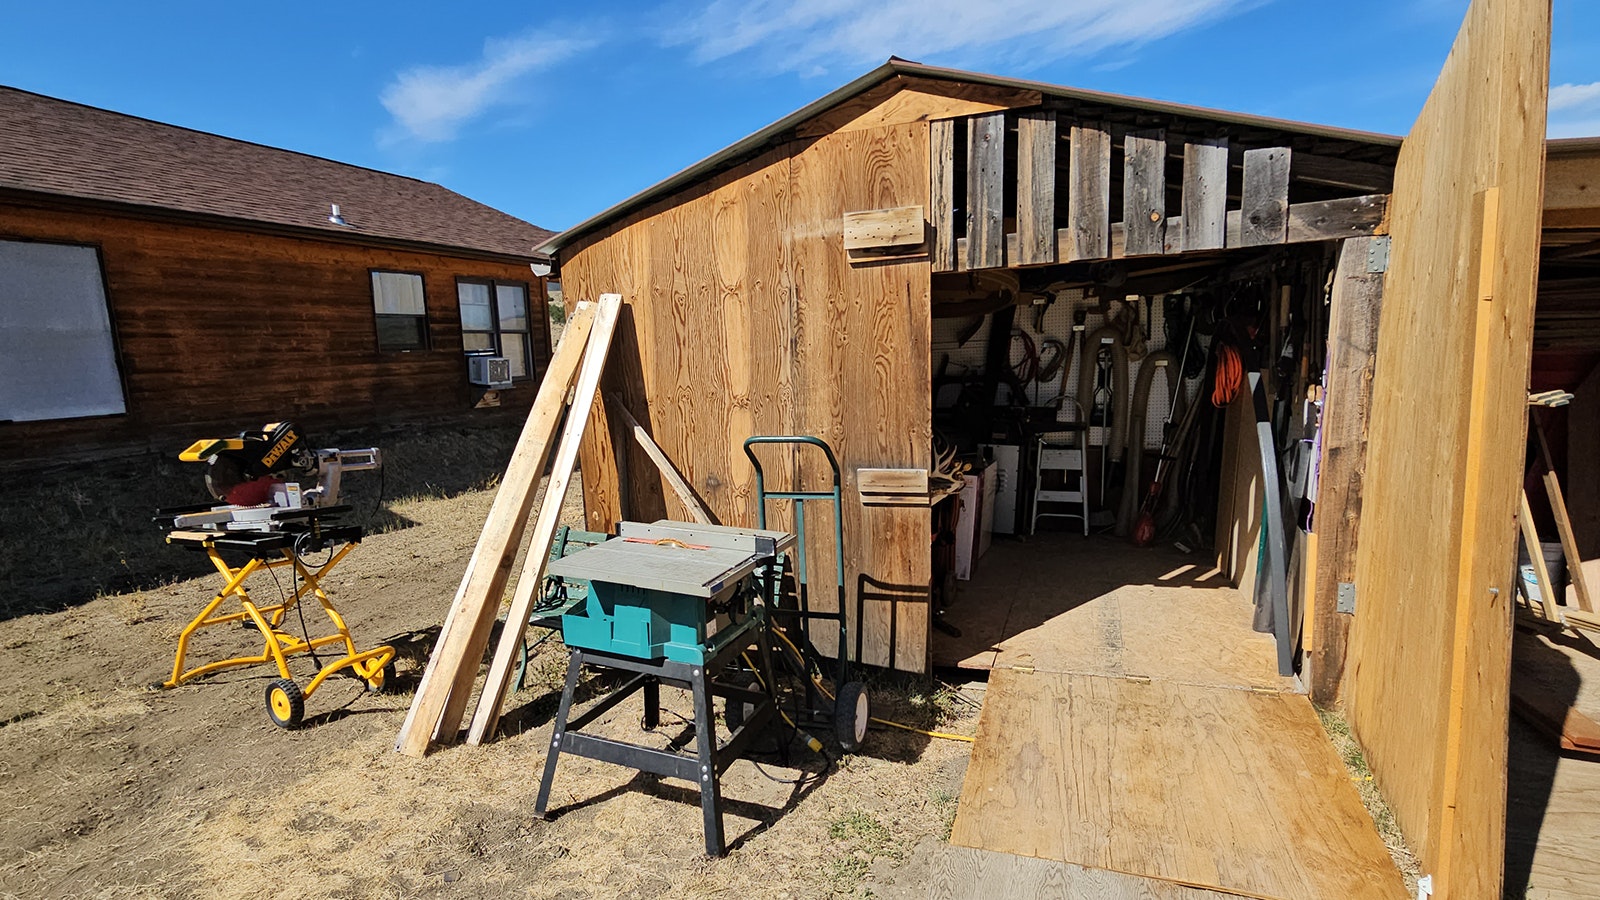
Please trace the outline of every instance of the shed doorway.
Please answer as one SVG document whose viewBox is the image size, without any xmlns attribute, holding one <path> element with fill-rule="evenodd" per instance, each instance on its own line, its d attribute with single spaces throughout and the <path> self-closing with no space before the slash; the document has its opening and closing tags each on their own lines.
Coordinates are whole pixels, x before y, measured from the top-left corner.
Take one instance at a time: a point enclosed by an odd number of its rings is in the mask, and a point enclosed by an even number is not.
<svg viewBox="0 0 1600 900">
<path fill-rule="evenodd" d="M 959 494 L 935 504 L 934 580 L 937 612 L 930 644 L 935 667 L 977 670 L 1003 668 L 1146 677 L 1247 688 L 1296 689 L 1311 562 L 1306 559 L 1333 290 L 1342 244 L 1327 242 L 1281 248 L 1200 253 L 1108 266 L 1062 266 L 934 275 L 931 352 L 933 419 L 940 459 L 963 480 Z"/>
</svg>

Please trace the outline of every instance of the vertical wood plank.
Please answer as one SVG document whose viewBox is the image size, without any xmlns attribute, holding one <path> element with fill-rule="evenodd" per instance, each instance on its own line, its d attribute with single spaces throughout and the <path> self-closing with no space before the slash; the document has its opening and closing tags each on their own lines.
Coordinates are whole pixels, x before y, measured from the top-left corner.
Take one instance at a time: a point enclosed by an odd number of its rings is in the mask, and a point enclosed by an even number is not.
<svg viewBox="0 0 1600 900">
<path fill-rule="evenodd" d="M 1055 224 L 1057 123 L 1055 111 L 1041 111 L 1021 114 L 1018 121 L 1017 249 L 1014 265 L 1045 264 L 1056 262 L 1057 241 Z"/>
<path fill-rule="evenodd" d="M 1162 254 L 1164 250 L 1166 226 L 1166 143 L 1164 130 L 1128 132 L 1124 139 L 1124 214 L 1125 256 Z"/>
<path fill-rule="evenodd" d="M 1291 151 L 1287 148 L 1263 148 L 1245 151 L 1244 159 L 1241 224 L 1239 246 L 1254 246 L 1286 242 L 1288 226 L 1288 198 L 1290 175 Z"/>
<path fill-rule="evenodd" d="M 1005 243 L 1003 209 L 1005 175 L 1004 154 L 1006 127 L 1005 113 L 997 113 L 968 117 L 967 220 L 967 253 L 966 266 L 968 270 L 1001 267 L 1005 265 L 1004 251 Z"/>
<path fill-rule="evenodd" d="M 930 122 L 930 219 L 934 233 L 931 260 L 933 272 L 954 272 L 957 267 L 957 234 L 955 214 L 956 203 L 954 178 L 956 120 L 947 119 Z"/>
<path fill-rule="evenodd" d="M 1110 134 L 1101 126 L 1073 124 L 1070 134 L 1068 221 L 1067 225 L 1071 238 L 1067 260 L 1104 259 L 1110 254 Z"/>
<path fill-rule="evenodd" d="M 1321 450 L 1314 524 L 1319 546 L 1311 618 L 1313 634 L 1310 673 L 1311 696 L 1316 702 L 1331 706 L 1339 700 L 1352 616 L 1335 611 L 1339 583 L 1354 583 L 1374 372 L 1383 289 L 1383 273 L 1368 273 L 1368 251 L 1375 238 L 1345 240 L 1341 248 L 1330 304 L 1324 402 L 1320 436 Z"/>
<path fill-rule="evenodd" d="M 1225 247 L 1228 158 L 1228 146 L 1226 138 L 1185 142 L 1182 193 L 1182 248 L 1185 252 Z"/>
</svg>

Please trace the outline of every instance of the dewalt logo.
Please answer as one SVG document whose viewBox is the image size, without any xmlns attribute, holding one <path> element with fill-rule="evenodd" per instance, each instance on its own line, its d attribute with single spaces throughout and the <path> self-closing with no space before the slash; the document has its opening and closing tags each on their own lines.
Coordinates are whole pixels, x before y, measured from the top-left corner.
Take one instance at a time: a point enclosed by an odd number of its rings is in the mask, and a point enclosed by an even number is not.
<svg viewBox="0 0 1600 900">
<path fill-rule="evenodd" d="M 298 439 L 297 435 L 290 430 L 280 439 L 262 459 L 262 465 L 269 468 L 273 467 L 283 455 Z"/>
</svg>

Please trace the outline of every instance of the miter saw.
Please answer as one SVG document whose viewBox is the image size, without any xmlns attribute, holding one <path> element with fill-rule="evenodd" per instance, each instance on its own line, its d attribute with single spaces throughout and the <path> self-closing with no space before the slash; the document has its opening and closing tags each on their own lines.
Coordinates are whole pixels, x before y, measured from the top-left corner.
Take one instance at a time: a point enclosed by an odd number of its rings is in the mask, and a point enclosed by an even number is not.
<svg viewBox="0 0 1600 900">
<path fill-rule="evenodd" d="M 377 448 L 351 450 L 310 448 L 298 428 L 290 422 L 277 422 L 228 438 L 197 440 L 178 455 L 182 461 L 207 463 L 204 479 L 208 493 L 224 505 L 175 517 L 177 527 L 220 526 L 230 529 L 259 529 L 274 520 L 277 509 L 324 509 L 337 505 L 342 473 L 379 469 L 382 462 Z M 301 480 L 315 478 L 316 486 L 303 490 Z"/>
<path fill-rule="evenodd" d="M 156 523 L 168 530 L 167 543 L 206 553 L 224 584 L 180 634 L 171 677 L 159 686 L 169 688 L 222 669 L 271 663 L 281 676 L 266 686 L 265 702 L 270 721 L 285 729 L 301 724 L 305 700 L 334 673 L 350 673 L 376 692 L 392 681 L 394 649 L 387 645 L 359 650 L 345 621 L 321 586 L 322 579 L 356 547 L 364 534 L 361 525 L 337 521 L 350 508 L 337 503 L 342 473 L 380 468 L 379 450 L 310 449 L 296 426 L 282 421 L 230 438 L 199 440 L 180 453 L 180 460 L 206 463 L 205 484 L 216 503 L 157 511 Z M 190 639 L 202 628 L 241 623 L 254 626 L 263 638 L 261 653 L 213 661 L 193 668 L 186 666 Z M 246 586 L 255 573 L 285 569 L 288 579 L 271 578 L 280 602 L 257 603 Z M 313 637 L 299 608 L 302 599 L 313 598 L 333 630 Z M 315 675 L 303 687 L 294 679 L 288 661 L 301 654 L 309 655 L 318 667 Z M 286 616 L 292 609 L 298 615 L 300 635 L 288 631 Z M 237 612 L 220 611 L 230 598 L 240 604 Z M 301 481 L 315 477 L 316 485 L 303 491 Z M 327 553 L 322 562 L 310 562 L 309 554 Z M 318 652 L 341 651 L 326 662 Z"/>
</svg>

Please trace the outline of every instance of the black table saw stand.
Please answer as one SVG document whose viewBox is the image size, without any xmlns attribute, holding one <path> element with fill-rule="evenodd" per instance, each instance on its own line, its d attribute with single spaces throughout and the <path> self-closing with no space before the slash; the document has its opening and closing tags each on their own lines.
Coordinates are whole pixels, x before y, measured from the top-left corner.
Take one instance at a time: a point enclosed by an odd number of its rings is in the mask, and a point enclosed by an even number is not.
<svg viewBox="0 0 1600 900">
<path fill-rule="evenodd" d="M 703 665 L 664 660 L 649 660 L 588 649 L 572 648 L 563 692 L 535 806 L 535 816 L 545 819 L 559 754 L 566 753 L 629 767 L 645 772 L 695 782 L 700 790 L 707 855 L 717 857 L 726 855 L 721 813 L 720 776 L 776 715 L 770 636 L 765 627 L 756 627 L 751 634 L 759 648 L 758 690 L 714 680 L 744 654 L 751 642 L 746 637 L 731 641 Z M 582 733 L 583 729 L 637 691 L 644 691 L 644 728 L 653 730 L 659 723 L 661 684 L 690 690 L 693 697 L 696 753 L 692 756 L 669 749 L 658 749 Z M 585 665 L 635 673 L 632 677 L 575 718 L 569 718 L 581 671 Z M 711 698 L 725 698 L 730 735 L 728 741 L 718 745 Z M 745 703 L 754 708 L 746 714 Z"/>
</svg>

